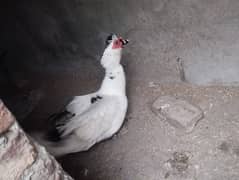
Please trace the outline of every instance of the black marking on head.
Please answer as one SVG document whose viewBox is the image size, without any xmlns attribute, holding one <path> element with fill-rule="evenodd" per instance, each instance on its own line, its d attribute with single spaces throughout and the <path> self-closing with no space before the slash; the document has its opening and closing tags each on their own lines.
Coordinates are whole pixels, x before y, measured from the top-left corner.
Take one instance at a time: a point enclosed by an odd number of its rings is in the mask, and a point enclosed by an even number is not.
<svg viewBox="0 0 239 180">
<path fill-rule="evenodd" d="M 129 40 L 127 39 L 120 39 L 120 41 L 121 41 L 123 45 L 125 45 L 129 43 Z"/>
<path fill-rule="evenodd" d="M 113 76 L 108 77 L 112 80 L 116 78 Z"/>
<path fill-rule="evenodd" d="M 112 42 L 113 38 L 114 35 L 115 37 L 115 34 L 111 33 L 107 38 L 105 42 L 106 46 L 107 46 Z"/>
</svg>

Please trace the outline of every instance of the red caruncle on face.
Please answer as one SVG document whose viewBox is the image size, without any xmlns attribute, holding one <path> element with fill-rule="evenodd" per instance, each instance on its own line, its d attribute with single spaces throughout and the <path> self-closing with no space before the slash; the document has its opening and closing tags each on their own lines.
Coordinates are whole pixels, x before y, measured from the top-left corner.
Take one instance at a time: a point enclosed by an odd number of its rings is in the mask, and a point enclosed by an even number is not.
<svg viewBox="0 0 239 180">
<path fill-rule="evenodd" d="M 116 49 L 124 47 L 123 46 L 122 38 L 121 40 L 120 38 L 115 40 L 114 40 L 113 44 L 112 49 Z"/>
</svg>

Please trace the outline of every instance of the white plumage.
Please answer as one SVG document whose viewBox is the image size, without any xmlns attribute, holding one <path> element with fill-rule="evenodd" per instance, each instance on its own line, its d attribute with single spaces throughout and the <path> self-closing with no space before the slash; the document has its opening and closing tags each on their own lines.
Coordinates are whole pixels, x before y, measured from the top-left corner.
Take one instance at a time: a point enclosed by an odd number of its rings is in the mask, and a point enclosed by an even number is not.
<svg viewBox="0 0 239 180">
<path fill-rule="evenodd" d="M 96 143 L 112 136 L 119 130 L 124 120 L 127 109 L 127 99 L 125 89 L 126 82 L 125 81 L 125 74 L 123 68 L 120 63 L 123 46 L 129 42 L 118 37 L 115 35 L 110 35 L 107 40 L 107 46 L 101 59 L 101 64 L 105 70 L 105 76 L 100 88 L 97 92 L 91 94 L 80 96 L 75 96 L 73 100 L 66 106 L 64 111 L 55 115 L 50 119 L 54 119 L 53 129 L 48 134 L 48 138 L 53 135 L 59 136 L 57 140 L 52 141 L 48 140 L 42 136 L 37 138 L 43 146 L 44 144 L 49 152 L 56 156 L 60 156 L 66 154 L 75 152 L 86 151 Z"/>
</svg>

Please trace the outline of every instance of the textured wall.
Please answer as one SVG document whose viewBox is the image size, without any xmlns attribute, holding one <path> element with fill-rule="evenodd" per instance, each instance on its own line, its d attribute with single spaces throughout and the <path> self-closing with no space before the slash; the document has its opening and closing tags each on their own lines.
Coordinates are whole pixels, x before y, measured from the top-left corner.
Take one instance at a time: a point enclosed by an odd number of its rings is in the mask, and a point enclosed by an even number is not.
<svg viewBox="0 0 239 180">
<path fill-rule="evenodd" d="M 26 1 L 7 2 L 3 7 L 1 19 L 3 27 L 1 29 L 1 48 L 9 51 L 7 57 L 8 61 L 14 61 L 15 65 L 23 66 L 29 69 L 54 71 L 81 70 L 87 68 L 89 70 L 98 68 L 98 62 L 104 46 L 103 42 L 106 35 L 111 32 L 115 32 L 131 39 L 131 44 L 125 54 L 125 62 L 128 66 L 130 77 L 134 79 L 144 80 L 175 81 L 179 80 L 176 61 L 178 57 L 184 61 L 186 78 L 191 82 L 206 84 L 209 82 L 231 82 L 238 81 L 238 70 L 239 65 L 237 59 L 239 20 L 239 2 L 235 0 L 184 0 L 180 1 L 174 0 L 142 0 L 138 1 L 134 0 L 121 0 L 117 1 L 103 0 L 76 0 L 70 1 L 64 0 L 40 1 L 36 1 L 24 0 Z M 21 70 L 14 72 L 18 78 L 21 74 Z M 90 72 L 96 74 L 100 72 Z"/>
<path fill-rule="evenodd" d="M 238 58 L 239 38 L 239 1 L 235 0 L 142 0 L 74 0 L 70 1 L 66 0 L 36 0 L 32 1 L 28 0 L 20 1 L 12 0 L 1 3 L 0 18 L 1 22 L 0 37 L 0 95 L 19 120 L 32 112 L 40 97 L 44 99 L 39 106 L 37 117 L 45 119 L 47 115 L 60 109 L 70 96 L 88 93 L 98 88 L 103 76 L 103 72 L 99 62 L 104 46 L 104 38 L 111 32 L 115 32 L 131 40 L 130 44 L 125 48 L 123 62 L 126 68 L 129 90 L 133 89 L 130 83 L 135 82 L 139 85 L 146 85 L 152 82 L 179 82 L 183 80 L 198 84 L 222 84 L 237 85 L 239 77 L 239 63 Z M 26 101 L 31 103 L 15 103 Z M 25 109 L 23 113 L 21 107 Z"/>
</svg>

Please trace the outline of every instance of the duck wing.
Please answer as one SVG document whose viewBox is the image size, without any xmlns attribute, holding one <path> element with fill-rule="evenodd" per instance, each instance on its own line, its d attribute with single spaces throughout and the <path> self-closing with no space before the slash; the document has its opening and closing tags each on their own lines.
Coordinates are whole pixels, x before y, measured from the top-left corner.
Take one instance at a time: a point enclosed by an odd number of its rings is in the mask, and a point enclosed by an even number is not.
<svg viewBox="0 0 239 180">
<path fill-rule="evenodd" d="M 94 140 L 95 135 L 97 136 L 100 134 L 104 134 L 104 132 L 108 130 L 112 125 L 113 119 L 120 114 L 117 112 L 120 105 L 119 101 L 112 97 L 102 97 L 102 99 L 101 99 L 90 106 L 87 110 L 80 114 L 73 117 L 67 122 L 64 124 L 59 124 L 57 127 L 58 133 L 59 131 L 61 135 L 61 139 L 71 134 L 75 129 L 79 133 L 81 137 L 80 138 L 84 139 L 93 138 Z"/>
<path fill-rule="evenodd" d="M 57 126 L 58 127 L 65 124 L 73 118 L 74 116 L 82 114 L 85 111 L 93 105 L 96 100 L 94 99 L 97 97 L 95 92 L 91 94 L 81 96 L 77 96 L 73 97 L 73 100 L 60 112 L 54 114 L 49 117 L 50 126 L 49 127 L 47 131 L 46 138 L 51 141 L 57 141 L 61 140 L 61 132 L 57 130 Z"/>
</svg>

